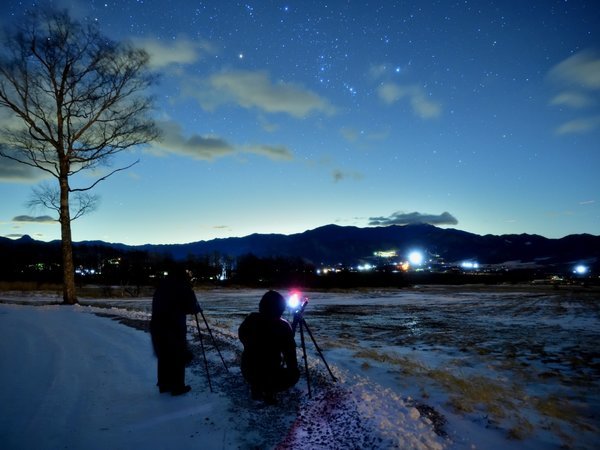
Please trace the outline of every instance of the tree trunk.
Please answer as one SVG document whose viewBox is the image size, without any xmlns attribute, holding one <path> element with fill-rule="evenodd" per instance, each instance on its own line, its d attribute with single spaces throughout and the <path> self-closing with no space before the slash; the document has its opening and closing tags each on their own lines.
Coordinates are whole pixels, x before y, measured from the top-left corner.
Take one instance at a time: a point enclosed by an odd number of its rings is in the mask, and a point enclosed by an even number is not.
<svg viewBox="0 0 600 450">
<path fill-rule="evenodd" d="M 75 282 L 75 274 L 73 256 L 69 202 L 69 189 L 68 178 L 59 178 L 60 188 L 60 214 L 61 236 L 61 246 L 63 269 L 63 304 L 77 304 L 78 302 L 76 295 Z"/>
</svg>

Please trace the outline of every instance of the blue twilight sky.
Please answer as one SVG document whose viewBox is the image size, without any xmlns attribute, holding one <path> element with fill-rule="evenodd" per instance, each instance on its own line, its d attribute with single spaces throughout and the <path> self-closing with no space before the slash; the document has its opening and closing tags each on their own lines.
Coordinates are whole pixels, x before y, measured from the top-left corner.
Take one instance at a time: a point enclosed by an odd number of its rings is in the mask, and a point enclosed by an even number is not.
<svg viewBox="0 0 600 450">
<path fill-rule="evenodd" d="M 575 233 L 600 234 L 600 8 L 597 1 L 516 0 L 512 1 L 309 1 L 148 0 L 94 1 L 53 1 L 81 20 L 97 20 L 106 35 L 116 40 L 130 40 L 149 51 L 153 70 L 162 75 L 153 92 L 157 99 L 156 117 L 164 133 L 162 142 L 141 148 L 114 161 L 113 168 L 140 158 L 142 162 L 100 184 L 94 192 L 102 197 L 97 211 L 72 222 L 75 241 L 96 239 L 130 244 L 179 243 L 256 233 L 296 233 L 328 224 L 367 226 L 420 221 L 480 234 L 533 233 L 555 238 Z M 0 236 L 18 237 L 26 233 L 43 240 L 59 239 L 59 224 L 42 219 L 49 211 L 30 211 L 25 205 L 40 175 L 2 160 L 0 164 Z M 18 20 L 24 10 L 47 2 L 4 0 L 0 8 L 2 24 Z M 2 110 L 0 120 L 9 120 Z"/>
</svg>

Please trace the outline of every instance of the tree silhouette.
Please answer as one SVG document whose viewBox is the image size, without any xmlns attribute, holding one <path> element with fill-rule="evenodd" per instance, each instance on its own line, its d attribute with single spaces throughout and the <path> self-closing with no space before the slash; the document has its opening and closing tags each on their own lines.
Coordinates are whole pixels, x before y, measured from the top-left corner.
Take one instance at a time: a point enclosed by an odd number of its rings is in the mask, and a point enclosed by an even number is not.
<svg viewBox="0 0 600 450">
<path fill-rule="evenodd" d="M 74 21 L 65 11 L 47 10 L 30 14 L 7 34 L 0 55 L 0 106 L 8 110 L 10 116 L 0 127 L 0 156 L 38 169 L 55 178 L 57 185 L 39 190 L 36 194 L 38 203 L 57 211 L 61 229 L 61 246 L 64 284 L 63 301 L 68 304 L 76 303 L 71 227 L 71 221 L 93 208 L 95 198 L 86 193 L 99 183 L 114 174 L 133 166 L 137 161 L 122 167 L 112 168 L 93 177 L 77 177 L 77 183 L 87 182 L 83 185 L 76 185 L 73 176 L 103 166 L 109 166 L 113 156 L 134 146 L 147 143 L 158 137 L 157 128 L 148 115 L 152 106 L 151 99 L 144 93 L 154 80 L 147 69 L 149 57 L 146 52 L 122 43 L 115 43 L 101 34 L 96 24 Z M 74 199 L 77 210 L 72 214 L 70 205 Z"/>
</svg>

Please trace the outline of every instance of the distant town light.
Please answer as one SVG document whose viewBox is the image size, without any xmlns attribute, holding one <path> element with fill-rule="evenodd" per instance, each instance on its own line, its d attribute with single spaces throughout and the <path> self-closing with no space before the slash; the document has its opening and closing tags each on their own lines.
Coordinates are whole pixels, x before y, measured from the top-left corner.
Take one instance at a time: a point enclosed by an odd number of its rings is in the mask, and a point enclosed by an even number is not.
<svg viewBox="0 0 600 450">
<path fill-rule="evenodd" d="M 479 268 L 479 264 L 477 262 L 469 261 L 465 261 L 460 265 L 465 269 L 477 269 Z"/>
<path fill-rule="evenodd" d="M 412 265 L 419 266 L 423 263 L 424 259 L 423 253 L 419 251 L 412 251 L 408 256 L 409 261 Z"/>
<path fill-rule="evenodd" d="M 390 258 L 395 257 L 397 256 L 397 252 L 394 250 L 391 250 L 387 251 L 378 251 L 374 252 L 374 256 L 384 258 Z"/>
<path fill-rule="evenodd" d="M 587 273 L 588 271 L 588 267 L 583 265 L 577 265 L 574 269 L 574 273 L 578 274 L 579 275 L 583 275 Z"/>
</svg>

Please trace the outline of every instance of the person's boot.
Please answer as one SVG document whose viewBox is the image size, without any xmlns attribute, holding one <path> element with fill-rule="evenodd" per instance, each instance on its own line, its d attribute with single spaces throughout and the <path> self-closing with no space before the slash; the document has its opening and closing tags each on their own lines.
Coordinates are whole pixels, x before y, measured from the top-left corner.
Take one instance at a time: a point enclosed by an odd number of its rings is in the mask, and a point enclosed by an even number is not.
<svg viewBox="0 0 600 450">
<path fill-rule="evenodd" d="M 277 400 L 275 394 L 271 392 L 265 392 L 263 398 L 264 402 L 268 405 L 275 405 L 277 404 Z"/>
<path fill-rule="evenodd" d="M 162 393 L 170 392 L 172 390 L 170 386 L 166 385 L 158 385 L 159 391 L 162 395 Z"/>
<path fill-rule="evenodd" d="M 251 387 L 251 396 L 252 400 L 258 401 L 263 399 L 263 395 L 261 390 L 259 388 L 252 386 Z"/>
<path fill-rule="evenodd" d="M 171 391 L 171 395 L 173 396 L 177 396 L 185 394 L 190 391 L 191 391 L 191 386 L 187 385 L 184 385 L 184 386 L 172 389 Z"/>
</svg>

